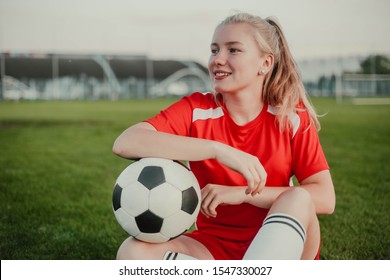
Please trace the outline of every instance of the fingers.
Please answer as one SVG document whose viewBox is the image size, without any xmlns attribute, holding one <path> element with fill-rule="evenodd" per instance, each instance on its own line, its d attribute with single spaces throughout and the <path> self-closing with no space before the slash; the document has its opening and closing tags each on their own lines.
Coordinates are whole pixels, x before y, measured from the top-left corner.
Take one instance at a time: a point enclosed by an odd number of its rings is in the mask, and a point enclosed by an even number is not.
<svg viewBox="0 0 390 280">
<path fill-rule="evenodd" d="M 252 155 L 232 147 L 224 144 L 221 144 L 216 146 L 218 148 L 216 154 L 216 159 L 221 163 L 225 165 L 233 170 L 238 172 L 242 174 L 246 180 L 248 184 L 247 194 L 255 195 L 261 192 L 265 185 L 266 181 L 267 175 L 258 157 Z"/>
<path fill-rule="evenodd" d="M 255 162 L 255 166 L 249 167 L 249 168 L 246 174 L 247 175 L 243 174 L 247 181 L 248 185 L 246 192 L 247 195 L 251 195 L 253 196 L 260 193 L 263 189 L 265 185 L 266 181 L 267 175 L 264 169 L 258 160 L 256 164 Z"/>
<path fill-rule="evenodd" d="M 217 217 L 217 212 L 216 210 L 219 205 L 229 204 L 227 205 L 236 205 L 241 204 L 246 201 L 245 189 L 248 187 L 242 186 L 227 186 L 212 184 L 208 184 L 201 190 L 202 200 L 201 208 L 201 212 L 207 217 Z"/>
<path fill-rule="evenodd" d="M 219 204 L 215 194 L 213 194 L 212 190 L 213 189 L 208 186 L 204 186 L 206 187 L 202 189 L 202 197 L 201 212 L 207 217 L 213 217 L 215 218 L 217 214 L 216 209 Z"/>
</svg>

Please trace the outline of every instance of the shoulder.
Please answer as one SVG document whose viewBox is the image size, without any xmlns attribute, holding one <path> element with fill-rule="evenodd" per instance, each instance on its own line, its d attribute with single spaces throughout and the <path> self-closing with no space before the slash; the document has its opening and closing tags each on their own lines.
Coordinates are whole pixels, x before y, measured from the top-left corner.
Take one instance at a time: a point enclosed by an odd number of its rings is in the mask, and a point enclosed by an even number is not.
<svg viewBox="0 0 390 280">
<path fill-rule="evenodd" d="M 304 131 L 308 129 L 312 125 L 308 111 L 304 106 L 303 102 L 299 102 L 293 109 L 288 112 L 282 113 L 280 108 L 278 107 L 268 105 L 267 112 L 275 118 L 278 119 L 278 116 L 283 115 L 287 117 L 288 121 L 287 129 L 288 129 L 292 139 L 300 131 Z"/>
<path fill-rule="evenodd" d="M 300 136 L 304 135 L 307 136 L 318 135 L 317 127 L 316 126 L 315 122 L 311 116 L 309 112 L 309 109 L 305 107 L 303 103 L 299 103 L 296 107 L 294 113 L 295 116 L 296 114 L 296 118 L 299 118 L 299 126 L 296 130 L 294 134 L 294 135 L 298 135 Z"/>
<path fill-rule="evenodd" d="M 215 95 L 213 93 L 209 92 L 203 93 L 199 92 L 195 92 L 183 98 L 185 99 L 196 108 L 214 108 L 218 106 L 216 103 Z"/>
<path fill-rule="evenodd" d="M 211 93 L 207 93 L 195 92 L 188 95 L 182 97 L 178 100 L 165 109 L 166 112 L 166 110 L 181 111 L 181 113 L 185 112 L 186 111 L 192 111 L 196 108 L 210 108 L 215 102 L 213 96 L 215 96 Z"/>
<path fill-rule="evenodd" d="M 306 126 L 306 129 L 310 124 L 311 123 L 310 116 L 308 110 L 303 103 L 304 102 L 300 102 L 295 106 L 294 111 L 294 116 L 295 114 L 298 118 L 299 117 L 301 125 Z"/>
<path fill-rule="evenodd" d="M 190 105 L 192 113 L 192 122 L 199 120 L 212 120 L 217 119 L 224 116 L 223 110 L 221 106 L 217 103 L 216 98 L 214 94 L 209 92 L 205 93 L 196 92 L 186 97 Z"/>
</svg>

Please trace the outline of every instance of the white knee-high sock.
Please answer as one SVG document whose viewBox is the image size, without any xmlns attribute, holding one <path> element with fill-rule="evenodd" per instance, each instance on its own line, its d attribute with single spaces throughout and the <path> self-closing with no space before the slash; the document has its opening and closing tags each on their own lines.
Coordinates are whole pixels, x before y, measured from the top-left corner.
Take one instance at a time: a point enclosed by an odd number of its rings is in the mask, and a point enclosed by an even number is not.
<svg viewBox="0 0 390 280">
<path fill-rule="evenodd" d="M 175 252 L 167 251 L 163 258 L 163 260 L 197 260 L 197 259 L 191 256 L 184 254 Z"/>
<path fill-rule="evenodd" d="M 262 260 L 266 259 L 271 260 L 277 260 L 300 259 L 302 254 L 306 237 L 306 233 L 305 229 L 299 221 L 292 216 L 282 213 L 275 213 L 267 217 L 264 221 L 262 226 L 249 247 L 243 259 L 254 260 Z"/>
</svg>

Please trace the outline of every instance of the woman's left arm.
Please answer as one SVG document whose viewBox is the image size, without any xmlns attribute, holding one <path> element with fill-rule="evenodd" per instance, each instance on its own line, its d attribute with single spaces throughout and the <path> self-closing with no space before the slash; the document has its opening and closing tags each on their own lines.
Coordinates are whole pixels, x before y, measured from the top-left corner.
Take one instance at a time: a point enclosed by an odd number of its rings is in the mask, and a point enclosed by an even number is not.
<svg viewBox="0 0 390 280">
<path fill-rule="evenodd" d="M 303 188 L 309 192 L 311 196 L 316 209 L 316 214 L 331 214 L 334 212 L 336 201 L 334 188 L 331 176 L 329 170 L 325 170 L 314 174 L 308 177 L 301 182 L 299 186 L 295 187 Z M 249 203 L 256 206 L 268 209 L 270 208 L 277 197 L 283 192 L 287 190 L 291 189 L 291 187 L 265 187 L 262 192 L 258 195 L 253 197 L 247 196 L 245 202 Z"/>
<path fill-rule="evenodd" d="M 216 209 L 218 205 L 226 204 L 235 205 L 243 203 L 248 203 L 261 208 L 269 209 L 278 196 L 285 191 L 290 190 L 291 186 L 281 187 L 264 187 L 260 193 L 253 196 L 245 193 L 247 186 L 224 186 L 212 184 L 207 184 L 202 190 L 202 205 L 201 210 L 206 216 L 215 217 L 217 214 Z M 305 179 L 296 187 L 303 188 L 309 192 L 311 196 L 316 209 L 316 214 L 332 214 L 335 208 L 335 194 L 332 179 L 329 170 L 325 170 L 314 174 Z"/>
</svg>

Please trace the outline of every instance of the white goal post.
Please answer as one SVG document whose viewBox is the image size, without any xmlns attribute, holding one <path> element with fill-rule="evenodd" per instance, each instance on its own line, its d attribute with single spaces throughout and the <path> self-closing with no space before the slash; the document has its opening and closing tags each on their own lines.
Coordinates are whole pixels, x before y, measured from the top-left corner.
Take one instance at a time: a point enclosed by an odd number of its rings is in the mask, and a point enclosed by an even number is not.
<svg viewBox="0 0 390 280">
<path fill-rule="evenodd" d="M 390 98 L 390 75 L 370 74 L 344 74 L 336 78 L 336 98 L 338 102 L 341 102 L 344 97 L 353 97 L 353 103 L 355 99 L 357 104 L 361 105 L 365 103 L 364 99 L 372 99 L 366 102 L 373 104 L 379 103 L 382 104 L 389 102 L 385 100 Z"/>
</svg>

